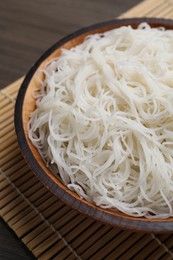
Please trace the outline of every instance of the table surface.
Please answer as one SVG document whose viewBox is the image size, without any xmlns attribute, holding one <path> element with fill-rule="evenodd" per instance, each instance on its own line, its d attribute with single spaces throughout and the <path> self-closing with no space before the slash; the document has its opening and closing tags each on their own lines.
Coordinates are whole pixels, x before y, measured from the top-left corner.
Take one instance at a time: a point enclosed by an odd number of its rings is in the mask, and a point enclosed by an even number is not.
<svg viewBox="0 0 173 260">
<path fill-rule="evenodd" d="M 99 22 L 113 19 L 141 1 L 136 0 L 120 1 L 122 0 L 98 0 L 86 0 L 88 1 L 80 0 L 50 0 L 52 1 L 44 0 L 4 0 L 6 1 L 0 1 L 0 55 L 1 59 L 0 66 L 0 88 L 2 88 L 24 75 L 43 52 L 62 37 L 80 28 Z M 6 260 L 7 259 L 34 259 L 34 258 L 22 243 L 8 227 L 6 223 L 1 220 L 0 225 L 0 259 Z"/>
<path fill-rule="evenodd" d="M 140 2 L 139 0 L 130 0 L 126 1 L 118 0 L 86 0 L 88 1 L 80 0 L 50 0 L 52 1 L 44 0 L 29 0 L 31 1 L 23 0 L 7 0 L 3 1 L 0 1 L 0 51 L 1 55 L 0 70 L 0 86 L 3 87 L 9 84 L 26 73 L 32 65 L 44 51 L 64 36 L 80 28 L 99 22 L 113 19 L 136 4 Z"/>
</svg>

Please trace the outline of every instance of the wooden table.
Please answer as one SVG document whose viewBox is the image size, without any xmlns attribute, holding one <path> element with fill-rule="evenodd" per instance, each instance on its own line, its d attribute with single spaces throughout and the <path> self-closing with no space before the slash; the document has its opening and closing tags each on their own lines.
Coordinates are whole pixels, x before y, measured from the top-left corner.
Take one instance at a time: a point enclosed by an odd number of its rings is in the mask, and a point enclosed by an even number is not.
<svg viewBox="0 0 173 260">
<path fill-rule="evenodd" d="M 171 18 L 173 14 L 173 0 L 148 0 L 126 12 L 131 7 L 140 1 L 135 0 L 123 1 L 119 0 L 115 1 L 109 0 L 108 1 L 102 0 L 98 1 L 94 0 L 83 1 L 79 0 L 70 1 L 56 0 L 49 1 L 45 0 L 30 1 L 14 0 L 7 0 L 5 1 L 0 1 L 0 28 L 1 32 L 0 41 L 1 56 L 0 69 L 0 87 L 2 88 L 12 82 L 26 73 L 36 59 L 40 56 L 42 52 L 59 39 L 73 31 L 85 26 L 98 22 L 111 19 L 122 14 L 121 17 L 134 17 L 147 16 Z M 11 232 L 3 220 L 0 224 L 0 259 L 32 259 L 33 255 L 21 244 L 21 240 Z M 164 248 L 168 255 L 167 259 L 173 259 L 173 254 L 165 244 L 162 244 L 158 238 L 153 237 L 154 240 Z M 1 94 L 4 95 L 4 89 Z M 16 85 L 22 81 L 20 80 Z"/>
<path fill-rule="evenodd" d="M 45 50 L 61 38 L 66 35 L 80 28 L 99 22 L 113 19 L 120 14 L 139 2 L 139 0 L 130 0 L 126 1 L 116 0 L 86 0 L 72 0 L 74 1 L 66 0 L 32 0 L 28 1 L 18 0 L 4 0 L 6 1 L 0 1 L 0 55 L 1 59 L 0 66 L 0 86 L 3 87 L 9 84 L 26 73 L 31 66 Z"/>
</svg>

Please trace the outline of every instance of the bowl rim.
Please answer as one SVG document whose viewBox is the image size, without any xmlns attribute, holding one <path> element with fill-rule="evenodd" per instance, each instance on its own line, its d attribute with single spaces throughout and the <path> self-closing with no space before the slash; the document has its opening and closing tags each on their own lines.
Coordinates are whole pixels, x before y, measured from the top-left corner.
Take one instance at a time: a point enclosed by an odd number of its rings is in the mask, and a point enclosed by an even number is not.
<svg viewBox="0 0 173 260">
<path fill-rule="evenodd" d="M 54 45 L 44 52 L 41 56 L 33 65 L 25 77 L 23 82 L 19 90 L 16 101 L 14 117 L 15 129 L 19 146 L 25 160 L 33 172 L 36 176 L 51 192 L 65 203 L 74 209 L 87 216 L 104 223 L 112 226 L 135 231 L 152 232 L 156 233 L 167 232 L 173 232 L 173 221 L 168 219 L 153 219 L 151 220 L 147 219 L 145 220 L 138 217 L 132 217 L 124 214 L 124 217 L 120 216 L 109 213 L 100 208 L 96 208 L 89 205 L 84 201 L 82 202 L 68 193 L 56 184 L 46 173 L 41 167 L 38 163 L 30 149 L 26 138 L 23 126 L 22 110 L 25 96 L 27 88 L 34 74 L 42 62 L 52 54 L 55 50 L 59 48 L 64 44 L 77 37 L 85 33 L 104 27 L 116 25 L 119 26 L 133 25 L 137 25 L 142 22 L 147 22 L 154 25 L 159 26 L 158 23 L 161 26 L 173 26 L 173 20 L 160 18 L 147 18 L 135 18 L 117 19 L 99 23 L 83 28 L 72 33 L 56 42 Z"/>
</svg>

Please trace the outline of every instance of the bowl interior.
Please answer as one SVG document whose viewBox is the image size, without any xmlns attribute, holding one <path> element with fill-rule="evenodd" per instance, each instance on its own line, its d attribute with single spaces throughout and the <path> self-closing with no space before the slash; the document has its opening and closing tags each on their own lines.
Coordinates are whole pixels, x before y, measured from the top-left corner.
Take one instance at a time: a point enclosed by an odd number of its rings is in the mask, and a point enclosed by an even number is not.
<svg viewBox="0 0 173 260">
<path fill-rule="evenodd" d="M 126 229 L 158 232 L 173 231 L 173 218 L 165 219 L 154 219 L 150 220 L 143 217 L 139 218 L 132 217 L 118 211 L 109 210 L 100 208 L 82 199 L 75 193 L 71 191 L 58 180 L 45 164 L 37 150 L 33 145 L 28 138 L 28 131 L 27 127 L 30 114 L 36 107 L 35 102 L 32 96 L 32 91 L 39 86 L 37 71 L 43 67 L 45 63 L 46 63 L 53 58 L 59 56 L 61 52 L 61 48 L 69 49 L 83 42 L 86 36 L 90 34 L 104 32 L 111 29 L 130 24 L 135 28 L 136 28 L 139 23 L 145 21 L 149 22 L 152 27 L 163 26 L 168 29 L 173 29 L 173 21 L 157 19 L 127 19 L 125 20 L 117 20 L 89 27 L 79 31 L 67 37 L 56 44 L 44 54 L 36 64 L 32 68 L 26 77 L 23 83 L 18 96 L 16 106 L 16 115 L 15 120 L 18 139 L 24 157 L 31 168 L 36 175 L 55 195 L 74 208 L 85 214 L 93 217 L 106 223 Z M 44 76 L 40 74 L 40 78 Z"/>
</svg>

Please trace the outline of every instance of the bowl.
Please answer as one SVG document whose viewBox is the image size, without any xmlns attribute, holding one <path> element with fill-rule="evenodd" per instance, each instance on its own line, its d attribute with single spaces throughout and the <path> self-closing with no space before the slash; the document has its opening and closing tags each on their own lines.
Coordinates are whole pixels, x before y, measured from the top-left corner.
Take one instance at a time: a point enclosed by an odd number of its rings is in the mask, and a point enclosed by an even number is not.
<svg viewBox="0 0 173 260">
<path fill-rule="evenodd" d="M 173 21 L 153 18 L 134 18 L 132 19 L 126 19 L 114 20 L 93 25 L 75 32 L 60 40 L 44 53 L 32 67 L 26 76 L 22 84 L 18 94 L 15 110 L 15 127 L 19 145 L 23 154 L 24 158 L 34 173 L 38 178 L 51 192 L 65 203 L 82 213 L 104 223 L 121 228 L 135 231 L 154 232 L 160 233 L 161 232 L 169 232 L 173 231 L 173 218 L 163 219 L 147 219 L 143 217 L 132 217 L 120 212 L 107 209 L 103 209 L 93 204 L 82 199 L 74 192 L 70 190 L 58 180 L 50 170 L 46 166 L 40 155 L 28 138 L 28 133 L 27 126 L 30 114 L 35 108 L 35 101 L 32 96 L 32 91 L 36 88 L 37 82 L 36 74 L 37 70 L 43 67 L 43 65 L 53 58 L 58 56 L 60 54 L 61 48 L 69 49 L 83 42 L 85 37 L 90 34 L 105 32 L 105 31 L 125 25 L 130 25 L 135 28 L 142 22 L 148 22 L 153 27 L 158 27 L 163 26 L 167 29 L 173 29 Z"/>
</svg>

